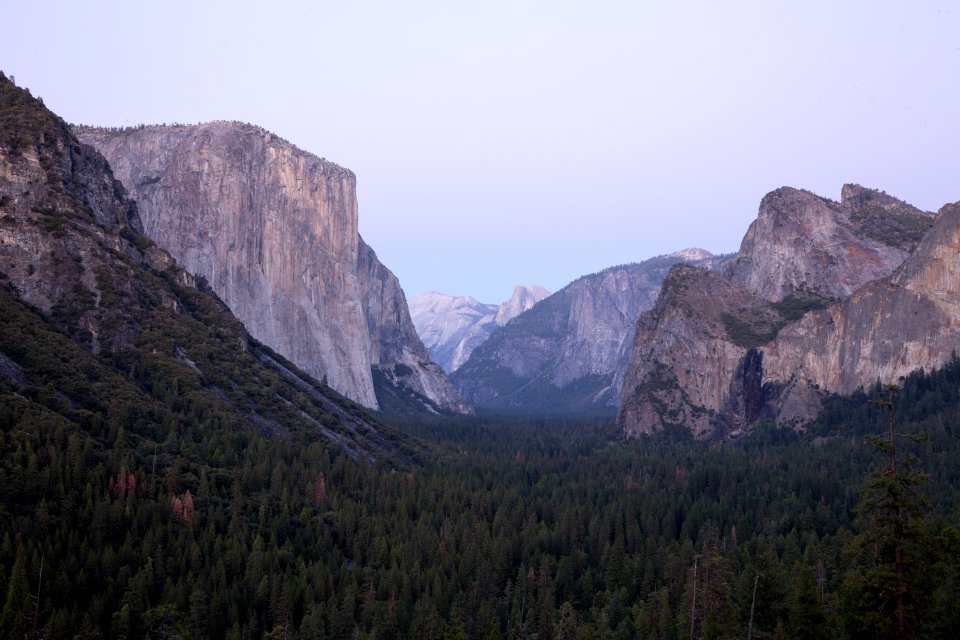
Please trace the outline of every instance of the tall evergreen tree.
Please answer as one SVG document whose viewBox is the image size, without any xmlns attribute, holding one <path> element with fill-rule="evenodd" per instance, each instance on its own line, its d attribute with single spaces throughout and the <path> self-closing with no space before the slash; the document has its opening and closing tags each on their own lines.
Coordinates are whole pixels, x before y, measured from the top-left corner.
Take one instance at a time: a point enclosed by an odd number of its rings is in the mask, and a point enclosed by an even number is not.
<svg viewBox="0 0 960 640">
<path fill-rule="evenodd" d="M 929 603 L 931 580 L 924 568 L 933 566 L 927 547 L 926 516 L 929 502 L 921 488 L 926 479 L 924 474 L 916 469 L 916 456 L 906 454 L 897 441 L 904 438 L 916 442 L 923 442 L 923 437 L 896 433 L 894 426 L 895 397 L 900 390 L 892 384 L 884 389 L 886 398 L 875 403 L 887 410 L 889 425 L 886 437 L 873 436 L 868 438 L 886 458 L 870 476 L 863 487 L 858 508 L 860 532 L 850 546 L 858 563 L 846 577 L 847 628 L 853 638 L 919 638 Z"/>
<path fill-rule="evenodd" d="M 27 572 L 27 552 L 24 544 L 19 544 L 16 557 L 10 576 L 5 601 L 0 618 L 0 637 L 19 640 L 27 635 L 31 627 L 29 619 L 32 608 Z"/>
</svg>

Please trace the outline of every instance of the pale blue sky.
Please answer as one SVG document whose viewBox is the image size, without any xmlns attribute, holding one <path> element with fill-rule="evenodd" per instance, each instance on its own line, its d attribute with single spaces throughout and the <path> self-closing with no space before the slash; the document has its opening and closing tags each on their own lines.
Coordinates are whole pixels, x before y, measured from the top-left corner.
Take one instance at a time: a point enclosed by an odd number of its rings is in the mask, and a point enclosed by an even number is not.
<svg viewBox="0 0 960 640">
<path fill-rule="evenodd" d="M 928 210 L 960 198 L 960 10 L 951 2 L 562 2 L 485 1 L 479 2 L 130 2 L 13 0 L 5 5 L 0 67 L 70 122 L 106 125 L 234 119 L 262 125 L 305 149 L 357 172 L 361 233 L 412 296 L 433 289 L 499 303 L 521 281 L 556 289 L 582 274 L 693 245 L 720 252 L 735 251 L 765 192 L 783 185 L 802 187 L 835 199 L 847 180 L 879 188 Z"/>
</svg>

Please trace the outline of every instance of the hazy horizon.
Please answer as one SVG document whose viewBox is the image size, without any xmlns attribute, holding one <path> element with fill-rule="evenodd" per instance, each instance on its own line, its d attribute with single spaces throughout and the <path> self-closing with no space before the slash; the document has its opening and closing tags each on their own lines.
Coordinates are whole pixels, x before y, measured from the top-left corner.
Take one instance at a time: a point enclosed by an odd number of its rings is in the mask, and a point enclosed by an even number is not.
<svg viewBox="0 0 960 640">
<path fill-rule="evenodd" d="M 160 8 L 113 2 L 71 3 L 41 1 L 8 8 L 8 30 L 0 44 L 0 68 L 69 122 L 106 126 L 235 119 L 256 124 L 357 173 L 361 234 L 400 280 L 409 299 L 430 289 L 499 304 L 522 282 L 557 290 L 583 274 L 696 245 L 718 254 L 736 250 L 764 194 L 783 185 L 803 188 L 836 200 L 847 181 L 877 188 L 928 211 L 960 198 L 952 150 L 959 138 L 960 14 L 950 3 L 851 2 L 783 6 L 760 2 L 664 4 L 609 2 L 589 6 L 560 2 L 454 4 L 437 2 L 277 3 L 268 10 L 256 3 L 172 3 Z"/>
</svg>

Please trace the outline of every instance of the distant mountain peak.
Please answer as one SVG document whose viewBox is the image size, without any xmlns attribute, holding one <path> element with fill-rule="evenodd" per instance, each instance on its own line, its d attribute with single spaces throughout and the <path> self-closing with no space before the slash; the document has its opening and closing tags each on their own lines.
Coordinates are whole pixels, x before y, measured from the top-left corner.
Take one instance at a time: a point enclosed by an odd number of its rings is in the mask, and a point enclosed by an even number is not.
<svg viewBox="0 0 960 640">
<path fill-rule="evenodd" d="M 421 339 L 429 350 L 431 357 L 447 372 L 455 371 L 468 359 L 474 348 L 483 343 L 498 326 L 502 326 L 521 313 L 533 307 L 537 302 L 550 295 L 549 291 L 538 285 L 521 284 L 515 287 L 511 298 L 499 305 L 482 303 L 472 296 L 455 296 L 434 291 L 421 294 L 410 301 L 410 311 L 413 322 Z"/>
<path fill-rule="evenodd" d="M 497 325 L 502 326 L 520 314 L 533 307 L 536 303 L 550 295 L 549 291 L 540 285 L 520 284 L 515 287 L 511 298 L 500 305 L 495 317 L 495 321 Z"/>
</svg>

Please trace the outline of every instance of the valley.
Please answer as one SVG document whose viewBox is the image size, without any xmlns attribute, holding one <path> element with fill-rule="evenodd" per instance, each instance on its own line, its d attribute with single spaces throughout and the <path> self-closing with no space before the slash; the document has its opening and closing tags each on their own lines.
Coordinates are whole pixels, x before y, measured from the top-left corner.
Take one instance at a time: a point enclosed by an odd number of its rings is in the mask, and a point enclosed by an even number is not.
<svg viewBox="0 0 960 640">
<path fill-rule="evenodd" d="M 911 638 L 960 635 L 960 536 L 955 462 L 960 458 L 959 308 L 960 206 L 925 212 L 881 191 L 848 183 L 838 201 L 787 186 L 765 195 L 737 253 L 721 256 L 694 247 L 586 274 L 554 292 L 523 284 L 501 305 L 435 292 L 408 300 L 400 282 L 358 234 L 357 176 L 256 126 L 236 122 L 108 128 L 70 126 L 9 78 L 0 79 L 0 637 L 149 638 L 828 638 L 907 637 L 895 624 L 909 619 Z"/>
</svg>

